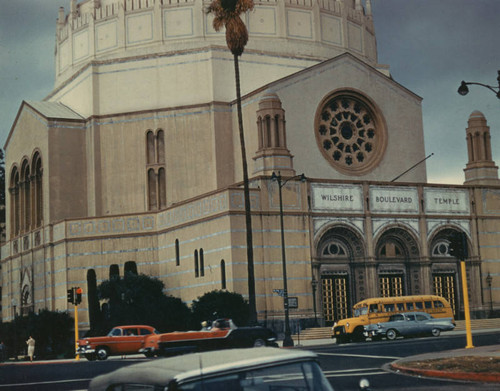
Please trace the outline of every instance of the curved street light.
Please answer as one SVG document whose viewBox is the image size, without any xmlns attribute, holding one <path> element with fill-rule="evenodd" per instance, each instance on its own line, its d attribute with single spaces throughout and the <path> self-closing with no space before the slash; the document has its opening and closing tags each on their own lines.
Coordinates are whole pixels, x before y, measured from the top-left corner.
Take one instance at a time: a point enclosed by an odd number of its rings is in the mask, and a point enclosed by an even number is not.
<svg viewBox="0 0 500 391">
<path fill-rule="evenodd" d="M 289 305 L 288 301 L 287 280 L 286 257 L 285 244 L 284 231 L 283 214 L 282 191 L 282 187 L 286 185 L 287 182 L 293 179 L 300 178 L 301 182 L 305 182 L 306 178 L 304 174 L 294 176 L 282 181 L 281 173 L 275 174 L 277 173 L 273 172 L 271 177 L 271 181 L 277 181 L 279 192 L 280 217 L 281 231 L 282 262 L 283 276 L 283 295 L 284 299 L 285 321 L 285 336 L 283 342 L 283 347 L 289 347 L 294 346 L 293 338 L 292 340 L 291 335 L 289 316 Z"/>
<path fill-rule="evenodd" d="M 500 99 L 500 70 L 498 70 L 498 75 L 497 79 L 498 83 L 498 87 L 490 86 L 485 84 L 474 82 L 468 82 L 462 81 L 460 86 L 457 91 L 460 95 L 464 96 L 468 94 L 469 90 L 468 85 L 477 85 L 482 86 L 489 89 L 490 90 L 495 94 L 498 99 Z"/>
</svg>

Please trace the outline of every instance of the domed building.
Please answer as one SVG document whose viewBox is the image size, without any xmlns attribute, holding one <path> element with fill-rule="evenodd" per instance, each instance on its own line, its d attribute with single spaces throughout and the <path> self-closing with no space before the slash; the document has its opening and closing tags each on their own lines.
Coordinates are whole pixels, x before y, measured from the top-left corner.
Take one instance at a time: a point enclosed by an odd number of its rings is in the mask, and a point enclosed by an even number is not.
<svg viewBox="0 0 500 391">
<path fill-rule="evenodd" d="M 79 319 L 81 329 L 88 329 L 94 314 L 87 304 L 96 284 L 130 270 L 162 279 L 166 292 L 188 303 L 207 292 L 220 288 L 249 296 L 242 163 L 239 138 L 233 55 L 227 48 L 224 33 L 212 29 L 213 16 L 207 13 L 208 0 L 72 0 L 68 13 L 62 7 L 56 24 L 55 87 L 43 101 L 23 101 L 6 143 L 7 241 L 2 248 L 2 320 L 12 320 L 15 306 L 22 313 L 42 309 L 73 311 L 67 301 L 66 290 L 79 285 L 84 291 Z M 467 278 L 473 316 L 485 316 L 500 297 L 487 295 L 486 275 L 500 272 L 500 231 L 500 184 L 497 167 L 492 159 L 489 127 L 481 112 L 472 112 L 466 132 L 469 159 L 463 186 L 427 184 L 421 98 L 391 78 L 389 67 L 378 63 L 370 0 L 256 0 L 254 9 L 241 17 L 249 30 L 249 41 L 240 60 L 243 121 L 249 169 L 257 316 L 260 323 L 281 330 L 284 317 L 280 211 L 282 205 L 290 318 L 307 326 L 316 320 L 325 326 L 350 315 L 353 304 L 368 297 L 434 293 L 449 299 L 458 318 L 462 313 L 460 266 L 449 253 L 449 236 L 455 231 L 466 234 L 469 255 Z"/>
</svg>

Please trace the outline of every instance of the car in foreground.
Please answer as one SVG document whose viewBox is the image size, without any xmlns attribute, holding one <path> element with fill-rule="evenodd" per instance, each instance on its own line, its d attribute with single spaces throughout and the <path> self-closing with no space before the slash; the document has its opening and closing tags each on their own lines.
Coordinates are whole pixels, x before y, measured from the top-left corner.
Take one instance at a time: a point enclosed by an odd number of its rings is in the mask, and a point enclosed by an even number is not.
<svg viewBox="0 0 500 391">
<path fill-rule="evenodd" d="M 81 338 L 77 342 L 77 348 L 76 353 L 82 355 L 90 361 L 97 359 L 104 360 L 113 355 L 139 354 L 139 350 L 143 348 L 145 340 L 148 336 L 158 334 L 157 330 L 150 326 L 144 325 L 127 325 L 114 327 L 106 336 Z"/>
<path fill-rule="evenodd" d="M 277 347 L 277 335 L 271 330 L 267 328 L 259 326 L 251 327 L 237 327 L 231 319 L 224 318 L 215 320 L 210 327 L 206 327 L 197 331 L 180 331 L 148 336 L 145 341 L 144 347 L 139 351 L 147 356 L 169 356 L 193 352 L 237 348 L 261 347 L 266 346 L 273 347 Z"/>
<path fill-rule="evenodd" d="M 400 336 L 404 337 L 413 336 L 426 335 L 439 336 L 442 331 L 454 330 L 455 324 L 452 318 L 435 318 L 424 312 L 407 312 L 392 315 L 387 322 L 383 322 L 364 326 L 364 335 L 373 339 L 379 339 L 385 337 L 389 340 L 393 340 Z"/>
<path fill-rule="evenodd" d="M 173 391 L 279 391 L 304 390 L 327 391 L 333 390 L 320 368 L 316 354 L 308 351 L 263 347 L 252 349 L 233 349 L 218 351 L 187 354 L 179 357 L 163 358 L 129 366 L 95 378 L 90 383 L 88 391 L 156 390 Z"/>
</svg>

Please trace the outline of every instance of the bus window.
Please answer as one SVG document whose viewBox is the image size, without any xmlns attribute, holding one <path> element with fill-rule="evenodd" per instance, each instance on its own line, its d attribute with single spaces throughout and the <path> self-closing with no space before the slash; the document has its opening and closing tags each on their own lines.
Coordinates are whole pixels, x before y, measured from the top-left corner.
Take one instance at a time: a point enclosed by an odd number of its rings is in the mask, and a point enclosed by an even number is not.
<svg viewBox="0 0 500 391">
<path fill-rule="evenodd" d="M 413 311 L 414 309 L 414 303 L 409 303 L 411 302 L 407 303 L 406 302 L 406 307 L 408 311 Z"/>
<path fill-rule="evenodd" d="M 418 310 L 423 310 L 423 303 L 421 302 L 416 302 L 415 304 L 415 308 Z"/>
<path fill-rule="evenodd" d="M 396 303 L 397 310 L 399 311 L 403 311 L 405 310 L 404 307 L 404 303 Z"/>
<path fill-rule="evenodd" d="M 378 311 L 378 305 L 376 304 L 371 304 L 369 307 L 369 312 L 372 313 L 377 313 Z"/>
<path fill-rule="evenodd" d="M 432 307 L 432 302 L 430 301 L 425 301 L 424 304 L 425 304 L 425 308 L 427 309 L 431 309 Z"/>
<path fill-rule="evenodd" d="M 440 301 L 434 301 L 434 308 L 443 308 L 444 306 L 442 302 Z"/>
<path fill-rule="evenodd" d="M 394 304 L 390 303 L 392 304 L 384 304 L 384 311 L 387 312 L 394 312 L 395 306 L 394 308 Z"/>
</svg>

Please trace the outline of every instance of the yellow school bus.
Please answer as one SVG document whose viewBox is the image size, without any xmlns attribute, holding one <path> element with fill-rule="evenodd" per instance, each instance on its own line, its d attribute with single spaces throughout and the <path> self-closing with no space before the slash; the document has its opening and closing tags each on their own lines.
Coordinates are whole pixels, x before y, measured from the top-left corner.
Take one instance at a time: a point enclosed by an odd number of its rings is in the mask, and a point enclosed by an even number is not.
<svg viewBox="0 0 500 391">
<path fill-rule="evenodd" d="M 363 333 L 365 325 L 388 321 L 390 316 L 396 313 L 414 311 L 426 312 L 436 318 L 454 318 L 450 303 L 445 299 L 439 296 L 431 295 L 415 295 L 411 296 L 369 298 L 357 303 L 353 307 L 353 311 L 354 317 L 340 320 L 334 323 L 332 330 L 332 338 L 336 338 L 336 343 L 343 343 L 351 341 L 361 341 L 365 340 Z"/>
</svg>

